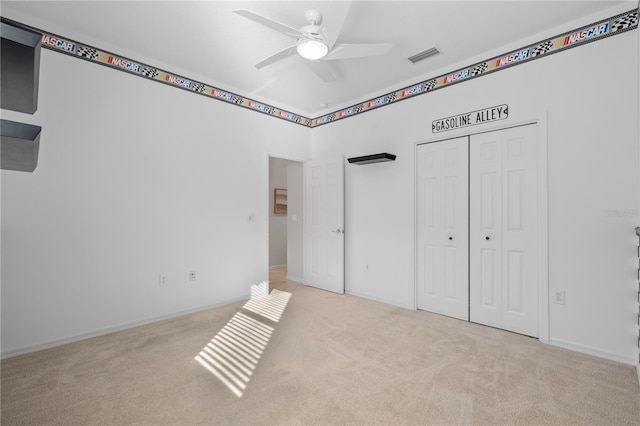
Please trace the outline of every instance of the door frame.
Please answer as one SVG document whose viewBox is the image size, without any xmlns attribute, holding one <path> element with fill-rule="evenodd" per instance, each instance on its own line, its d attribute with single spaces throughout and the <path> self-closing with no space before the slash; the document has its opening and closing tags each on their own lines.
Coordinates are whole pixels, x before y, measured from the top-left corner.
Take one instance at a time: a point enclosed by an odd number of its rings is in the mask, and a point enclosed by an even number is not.
<svg viewBox="0 0 640 426">
<path fill-rule="evenodd" d="M 539 261 L 538 268 L 538 302 L 539 334 L 538 341 L 549 345 L 549 277 L 548 254 L 549 250 L 548 241 L 548 193 L 547 110 L 537 115 L 527 119 L 515 121 L 508 124 L 502 123 L 498 125 L 487 125 L 477 129 L 466 128 L 455 131 L 447 135 L 438 135 L 421 141 L 415 142 L 413 155 L 414 173 L 413 183 L 414 187 L 413 208 L 414 220 L 413 227 L 414 242 L 413 247 L 414 254 L 413 258 L 414 292 L 413 309 L 417 311 L 417 295 L 419 284 L 417 279 L 418 258 L 417 242 L 418 216 L 417 212 L 418 200 L 417 186 L 418 172 L 418 145 L 443 141 L 455 138 L 502 130 L 536 123 L 537 129 L 537 147 L 538 151 L 537 166 L 537 177 L 538 191 L 537 200 L 538 210 L 537 214 L 538 222 L 538 257 Z"/>
<path fill-rule="evenodd" d="M 265 245 L 264 270 L 266 275 L 263 280 L 269 283 L 269 273 L 270 269 L 269 260 L 269 246 L 270 242 L 269 223 L 269 219 L 271 210 L 270 201 L 270 190 L 269 186 L 270 168 L 270 163 L 269 159 L 272 157 L 290 161 L 298 162 L 302 164 L 309 160 L 297 157 L 293 157 L 288 155 L 270 151 L 265 151 L 264 157 L 265 171 L 264 186 L 263 193 L 265 197 L 263 214 L 265 219 Z M 303 187 L 303 197 L 304 195 L 304 185 Z M 304 243 L 302 249 L 304 250 Z M 304 257 L 304 252 L 303 253 L 303 259 Z"/>
</svg>

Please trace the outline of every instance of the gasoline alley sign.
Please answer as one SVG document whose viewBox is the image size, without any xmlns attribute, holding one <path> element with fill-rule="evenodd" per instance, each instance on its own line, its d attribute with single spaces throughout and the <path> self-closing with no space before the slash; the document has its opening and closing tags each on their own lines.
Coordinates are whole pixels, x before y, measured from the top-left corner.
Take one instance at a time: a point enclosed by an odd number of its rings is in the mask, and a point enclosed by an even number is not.
<svg viewBox="0 0 640 426">
<path fill-rule="evenodd" d="M 497 106 L 471 112 L 445 118 L 434 120 L 432 123 L 432 133 L 437 133 L 450 130 L 477 125 L 489 122 L 502 120 L 508 118 L 508 105 L 505 104 Z"/>
</svg>

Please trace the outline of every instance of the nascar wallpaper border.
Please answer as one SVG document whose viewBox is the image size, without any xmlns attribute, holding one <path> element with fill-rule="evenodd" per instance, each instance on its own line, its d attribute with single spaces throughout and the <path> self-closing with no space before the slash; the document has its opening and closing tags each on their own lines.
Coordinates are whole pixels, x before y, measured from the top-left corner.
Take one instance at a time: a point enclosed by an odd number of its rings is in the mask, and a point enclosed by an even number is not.
<svg viewBox="0 0 640 426">
<path fill-rule="evenodd" d="M 42 34 L 41 47 L 122 71 L 171 86 L 259 112 L 309 127 L 310 119 L 265 103 L 250 99 L 240 95 L 173 73 L 100 49 L 78 42 L 69 38 L 59 36 L 0 16 L 0 21 L 6 24 Z"/>
<path fill-rule="evenodd" d="M 638 27 L 638 9 L 632 10 L 562 34 L 492 58 L 421 82 L 316 118 L 312 119 L 311 127 L 315 127 L 359 114 L 403 100 L 427 93 L 465 81 L 518 65 L 575 47 L 599 40 L 634 29 Z"/>
<path fill-rule="evenodd" d="M 638 8 L 629 11 L 530 45 L 421 82 L 315 118 L 309 118 L 176 74 L 60 36 L 55 35 L 0 16 L 3 23 L 42 34 L 42 47 L 158 82 L 252 110 L 311 128 L 330 123 L 417 96 L 514 66 L 635 29 L 638 27 Z"/>
</svg>

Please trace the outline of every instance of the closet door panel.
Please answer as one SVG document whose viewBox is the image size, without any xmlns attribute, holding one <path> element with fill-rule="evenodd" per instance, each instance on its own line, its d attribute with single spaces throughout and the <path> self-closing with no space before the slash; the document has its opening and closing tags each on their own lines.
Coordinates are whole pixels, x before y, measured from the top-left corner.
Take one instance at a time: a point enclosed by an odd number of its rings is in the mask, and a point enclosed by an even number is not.
<svg viewBox="0 0 640 426">
<path fill-rule="evenodd" d="M 502 145 L 500 135 L 495 132 L 471 136 L 470 142 L 469 166 L 470 174 L 470 278 L 470 321 L 500 328 L 502 321 L 502 277 L 501 270 L 502 264 L 501 225 L 502 221 L 501 194 L 502 171 L 501 164 Z"/>
<path fill-rule="evenodd" d="M 537 188 L 536 125 L 529 125 L 476 135 L 470 137 L 470 317 L 471 321 L 536 337 L 538 336 L 538 293 Z"/>
<path fill-rule="evenodd" d="M 417 268 L 418 288 L 417 293 L 418 308 L 468 321 L 468 138 L 464 137 L 434 143 L 419 145 L 417 149 L 417 221 L 418 229 Z"/>
</svg>

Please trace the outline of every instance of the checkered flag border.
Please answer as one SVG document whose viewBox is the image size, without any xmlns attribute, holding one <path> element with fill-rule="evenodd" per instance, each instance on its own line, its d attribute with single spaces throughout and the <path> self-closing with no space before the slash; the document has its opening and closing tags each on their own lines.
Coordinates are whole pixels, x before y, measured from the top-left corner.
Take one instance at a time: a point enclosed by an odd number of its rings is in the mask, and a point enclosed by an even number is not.
<svg viewBox="0 0 640 426">
<path fill-rule="evenodd" d="M 481 74 L 488 68 L 488 65 L 485 61 L 484 63 L 476 65 L 472 70 L 471 75 L 474 76 Z"/>
<path fill-rule="evenodd" d="M 436 78 L 425 83 L 424 88 L 425 86 L 425 91 L 429 91 L 434 89 L 435 88 L 437 84 L 437 82 Z"/>
<path fill-rule="evenodd" d="M 553 44 L 554 43 L 550 40 L 540 44 L 533 49 L 532 53 L 532 57 L 534 57 L 545 54 L 546 53 L 552 48 Z"/>
<path fill-rule="evenodd" d="M 158 76 L 158 73 L 156 69 L 152 68 L 144 67 L 146 68 L 143 68 L 142 74 L 147 77 L 154 78 Z"/>
<path fill-rule="evenodd" d="M 612 25 L 611 32 L 614 32 L 626 29 L 638 23 L 638 12 L 633 12 L 620 18 Z"/>
<path fill-rule="evenodd" d="M 97 50 L 92 48 L 82 46 L 80 48 L 79 46 L 77 55 L 88 59 L 94 59 L 98 58 L 98 54 Z"/>
<path fill-rule="evenodd" d="M 200 93 L 204 92 L 205 88 L 205 85 L 201 83 L 194 83 L 192 89 L 195 92 Z"/>
</svg>

